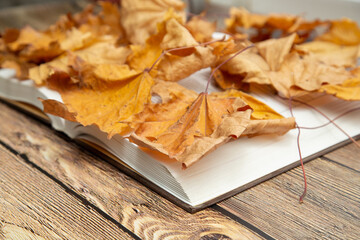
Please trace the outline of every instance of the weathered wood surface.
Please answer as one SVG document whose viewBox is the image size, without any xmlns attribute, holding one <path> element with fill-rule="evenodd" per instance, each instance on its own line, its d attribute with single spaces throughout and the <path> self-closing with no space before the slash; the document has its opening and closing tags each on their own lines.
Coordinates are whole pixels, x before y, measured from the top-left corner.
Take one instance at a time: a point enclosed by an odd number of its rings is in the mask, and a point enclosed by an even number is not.
<svg viewBox="0 0 360 240">
<path fill-rule="evenodd" d="M 2 170 L 0 172 L 0 238 L 7 239 L 106 239 L 132 239 L 132 237 L 119 228 L 116 224 L 106 219 L 96 211 L 90 208 L 68 193 L 60 186 L 46 176 L 37 169 L 27 164 L 20 156 L 16 156 L 2 146 L 0 146 L 0 166 Z"/>
<path fill-rule="evenodd" d="M 360 148 L 359 148 L 354 144 L 350 144 L 342 148 L 336 150 L 323 156 L 329 160 L 334 161 L 348 167 L 360 172 Z M 360 144 L 360 139 L 356 142 Z"/>
<path fill-rule="evenodd" d="M 360 225 L 360 173 L 357 171 L 341 164 L 336 163 L 338 159 L 342 162 L 355 153 L 359 165 L 360 157 L 358 150 L 355 150 L 343 155 L 337 155 L 334 161 L 319 158 L 304 165 L 308 179 L 308 192 L 303 204 L 295 200 L 301 195 L 303 186 L 302 173 L 300 168 L 296 168 L 237 195 L 219 204 L 219 206 L 255 226 L 261 226 L 261 230 L 271 236 L 278 239 L 359 239 Z M 351 145 L 345 148 L 353 149 Z M 337 152 L 343 152 L 341 149 Z"/>
<path fill-rule="evenodd" d="M 67 143 L 68 139 L 61 137 L 54 131 L 36 121 L 29 119 L 1 104 L 0 141 L 15 151 L 26 155 L 29 161 L 37 166 L 83 198 L 110 218 L 129 229 L 142 239 L 150 239 L 166 237 L 171 239 L 182 239 L 186 238 L 195 239 L 203 238 L 208 239 L 221 237 L 235 239 L 259 239 L 260 237 L 250 231 L 244 226 L 216 211 L 211 209 L 192 215 L 175 206 L 152 192 L 110 165 L 86 152 L 73 143 Z M 76 1 L 76 4 L 64 3 L 54 3 L 15 8 L 0 11 L 0 29 L 7 27 L 22 27 L 25 23 L 39 29 L 43 29 L 58 18 L 58 16 L 67 12 L 73 12 L 79 9 L 78 5 L 84 4 L 84 1 Z"/>
<path fill-rule="evenodd" d="M 302 191 L 303 182 L 300 168 L 294 169 L 235 196 L 213 207 L 195 214 L 188 214 L 127 176 L 109 164 L 88 153 L 65 137 L 42 124 L 0 103 L 0 141 L 10 152 L 0 148 L 2 154 L 0 164 L 5 159 L 13 171 L 30 175 L 34 182 L 29 185 L 17 178 L 17 173 L 9 175 L 7 166 L 1 165 L 0 174 L 6 174 L 9 180 L 0 179 L 0 238 L 9 238 L 19 233 L 25 239 L 39 238 L 61 233 L 64 226 L 58 228 L 52 222 L 68 216 L 67 212 L 52 215 L 50 223 L 41 218 L 34 218 L 30 211 L 35 209 L 37 214 L 51 214 L 48 206 L 41 207 L 41 212 L 33 205 L 26 213 L 19 204 L 25 204 L 50 201 L 40 195 L 32 194 L 33 199 L 29 199 L 28 189 L 42 191 L 42 181 L 49 181 L 48 188 L 58 188 L 57 194 L 63 192 L 71 196 L 65 196 L 66 202 L 78 202 L 79 208 L 74 210 L 86 215 L 84 221 L 96 218 L 106 223 L 110 230 L 115 225 L 120 236 L 127 236 L 127 231 L 133 232 L 137 237 L 144 239 L 256 239 L 260 238 L 297 239 L 358 239 L 360 230 L 360 151 L 352 144 L 328 154 L 305 165 L 308 176 L 309 186 L 308 194 L 304 204 L 299 204 L 297 200 Z M 0 10 L 0 31 L 6 27 L 21 27 L 26 23 L 37 28 L 44 28 L 50 23 L 55 21 L 60 14 L 78 9 L 77 5 L 66 3 L 60 4 L 50 3 L 40 7 L 14 8 L 10 10 Z M 11 196 L 15 192 L 9 187 L 16 187 L 21 196 Z M 11 211 L 3 211 L 5 204 L 12 207 Z M 69 238 L 77 238 L 74 231 Z M 21 158 L 13 153 L 23 154 Z M 85 205 L 89 212 L 83 211 Z M 1 189 L 11 189 L 6 192 Z M 94 214 L 88 219 L 90 213 Z M 34 235 L 41 232 L 39 236 Z"/>
<path fill-rule="evenodd" d="M 85 151 L 80 147 L 56 132 L 47 126 L 20 113 L 0 103 L 0 143 L 25 156 L 29 162 L 37 166 L 54 178 L 101 210 L 105 214 L 134 233 L 142 239 L 151 239 L 171 236 L 175 239 L 197 239 L 213 234 L 234 239 L 259 239 L 260 237 L 235 221 L 212 209 L 208 209 L 195 214 L 190 214 L 162 198 L 109 164 Z"/>
</svg>

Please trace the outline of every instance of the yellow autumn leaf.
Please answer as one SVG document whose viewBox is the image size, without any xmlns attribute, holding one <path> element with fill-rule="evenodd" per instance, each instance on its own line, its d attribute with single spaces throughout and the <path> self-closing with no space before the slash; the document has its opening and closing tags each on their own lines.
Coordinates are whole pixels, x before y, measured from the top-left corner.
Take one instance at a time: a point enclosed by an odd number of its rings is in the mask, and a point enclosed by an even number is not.
<svg viewBox="0 0 360 240">
<path fill-rule="evenodd" d="M 270 107 L 264 103 L 250 95 L 243 92 L 232 89 L 222 92 L 212 94 L 218 98 L 227 97 L 239 97 L 254 110 L 251 115 L 251 119 L 245 130 L 242 134 L 242 136 L 255 136 L 269 134 L 282 135 L 295 127 L 295 118 L 285 118 Z"/>
<path fill-rule="evenodd" d="M 332 42 L 339 45 L 345 45 L 349 46 L 354 45 L 359 45 L 360 43 L 360 28 L 356 22 L 352 20 L 347 18 L 342 18 L 344 19 L 332 21 L 331 24 L 329 31 L 317 37 L 317 40 L 326 41 Z"/>
<path fill-rule="evenodd" d="M 360 45 L 350 46 L 344 46 L 336 44 L 331 42 L 323 41 L 312 41 L 308 42 L 298 45 L 296 45 L 295 48 L 298 51 L 303 52 L 308 55 L 309 53 L 313 54 L 315 58 L 329 65 L 338 66 L 351 67 L 355 67 L 357 63 L 357 58 L 359 57 Z"/>
<path fill-rule="evenodd" d="M 184 11 L 185 5 L 182 1 L 176 0 L 164 0 L 166 1 L 150 0 L 145 1 L 137 0 L 123 0 L 121 3 L 121 16 L 120 20 L 122 25 L 125 29 L 126 35 L 130 43 L 135 44 L 144 44 L 147 38 L 151 35 L 155 34 L 157 29 L 157 23 L 158 23 L 164 20 L 169 9 L 174 9 L 174 15 L 181 15 L 180 19 L 185 19 L 185 13 Z"/>
<path fill-rule="evenodd" d="M 346 100 L 355 101 L 359 101 L 360 99 L 360 77 L 356 77 L 358 78 L 351 78 L 346 80 L 341 84 L 337 85 L 329 84 L 321 86 L 321 87 L 318 92 L 326 92 L 327 94 L 331 94 L 339 98 Z"/>
<path fill-rule="evenodd" d="M 184 167 L 187 167 L 199 160 L 203 156 L 214 149 L 218 146 L 227 142 L 233 137 L 239 137 L 246 127 L 249 121 L 251 112 L 250 107 L 245 104 L 240 98 L 217 98 L 202 92 L 191 104 L 187 106 L 184 114 L 178 116 L 175 123 L 170 126 L 164 131 L 163 129 L 152 136 L 143 136 L 141 132 L 130 136 L 133 141 L 141 146 L 145 146 L 165 154 L 172 158 L 174 158 L 183 164 Z"/>
<path fill-rule="evenodd" d="M 108 133 L 109 138 L 116 134 L 125 135 L 129 133 L 131 129 L 126 121 L 131 116 L 140 112 L 144 109 L 144 105 L 149 102 L 151 97 L 150 92 L 153 82 L 152 78 L 146 71 L 135 78 L 124 81 L 102 83 L 101 90 L 92 88 L 82 87 L 77 84 L 68 83 L 70 76 L 58 74 L 64 78 L 60 79 L 55 73 L 49 80 L 49 86 L 59 92 L 65 105 L 69 112 L 73 114 L 78 122 L 85 126 L 94 125 L 98 126 L 101 131 Z"/>
</svg>

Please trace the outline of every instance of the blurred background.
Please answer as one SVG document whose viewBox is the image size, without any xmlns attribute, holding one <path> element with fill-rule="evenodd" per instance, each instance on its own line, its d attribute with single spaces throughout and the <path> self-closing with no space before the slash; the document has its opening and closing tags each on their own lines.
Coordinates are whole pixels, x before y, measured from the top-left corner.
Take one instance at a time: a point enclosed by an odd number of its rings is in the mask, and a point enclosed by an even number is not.
<svg viewBox="0 0 360 240">
<path fill-rule="evenodd" d="M 188 10 L 196 14 L 206 10 L 209 20 L 218 20 L 218 27 L 221 28 L 223 23 L 222 19 L 226 17 L 231 6 L 243 6 L 252 12 L 261 13 L 287 13 L 300 15 L 309 20 L 317 18 L 322 19 L 338 19 L 343 17 L 347 17 L 357 21 L 360 25 L 360 0 L 184 0 L 188 6 Z M 48 12 L 47 9 L 57 9 L 58 13 L 71 12 L 77 12 L 88 3 L 92 0 L 0 0 L 0 32 L 6 27 L 22 27 L 27 24 L 32 25 L 32 23 L 23 21 L 19 16 L 22 16 L 21 12 L 26 7 L 26 14 L 33 14 L 37 16 L 33 21 L 37 21 L 37 26 L 41 26 L 41 19 L 46 15 L 46 19 L 52 19 L 56 20 L 59 15 L 56 15 L 55 12 Z M 37 9 L 32 13 L 31 8 Z M 17 16 L 15 20 L 14 16 Z"/>
</svg>

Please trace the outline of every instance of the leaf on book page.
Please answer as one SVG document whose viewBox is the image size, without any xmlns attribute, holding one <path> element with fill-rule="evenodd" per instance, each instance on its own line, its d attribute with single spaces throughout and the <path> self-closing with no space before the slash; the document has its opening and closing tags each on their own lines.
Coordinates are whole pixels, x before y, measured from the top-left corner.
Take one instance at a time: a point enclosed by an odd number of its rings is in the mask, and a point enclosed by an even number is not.
<svg viewBox="0 0 360 240">
<path fill-rule="evenodd" d="M 234 97 L 238 97 L 242 99 L 248 105 L 253 109 L 251 116 L 252 119 L 259 119 L 257 120 L 266 119 L 279 119 L 284 118 L 283 116 L 278 113 L 270 107 L 264 103 L 252 96 L 243 92 L 232 89 L 222 92 L 215 92 L 211 95 L 219 98 Z"/>
<path fill-rule="evenodd" d="M 40 98 L 39 99 L 42 103 L 44 108 L 43 109 L 44 112 L 50 114 L 63 118 L 70 121 L 77 122 L 76 118 L 74 113 L 70 113 L 66 105 L 58 101 L 50 99 L 45 100 Z"/>
<path fill-rule="evenodd" d="M 292 88 L 297 87 L 306 91 L 317 91 L 324 84 L 340 84 L 347 79 L 351 78 L 352 74 L 343 67 L 336 67 L 325 64 L 319 61 L 311 55 L 300 56 L 298 53 L 290 53 L 286 58 L 281 66 L 280 70 L 276 72 L 273 71 L 269 73 L 272 85 L 279 92 L 287 97 L 293 96 Z"/>
<path fill-rule="evenodd" d="M 235 79 L 239 79 L 240 81 L 248 83 L 253 82 L 261 84 L 271 84 L 270 79 L 267 73 L 270 69 L 268 64 L 263 57 L 260 56 L 256 48 L 251 48 L 253 49 L 249 49 L 235 57 L 222 66 L 220 67 L 220 71 L 228 73 L 232 75 L 236 75 Z M 220 86 L 224 86 L 228 89 L 229 84 L 227 79 L 223 79 L 228 75 L 218 75 L 223 78 L 218 78 L 215 74 L 215 78 L 218 82 Z M 233 55 L 231 55 L 223 58 L 226 59 Z M 223 59 L 219 61 L 220 63 Z"/>
<path fill-rule="evenodd" d="M 159 103 L 150 103 L 146 105 L 144 110 L 138 114 L 134 115 L 130 120 L 131 127 L 135 129 L 135 133 L 140 136 L 145 137 L 149 139 L 153 139 L 161 133 L 166 131 L 170 126 L 178 121 L 180 116 L 184 115 L 186 113 L 187 109 L 198 96 L 197 93 L 182 86 L 174 82 L 170 82 L 158 80 L 152 88 L 152 94 L 160 97 L 162 101 Z"/>
<path fill-rule="evenodd" d="M 153 136 L 146 136 L 135 134 L 131 134 L 131 139 L 141 146 L 145 146 L 157 150 L 182 163 L 184 167 L 188 167 L 197 161 L 207 153 L 213 150 L 218 146 L 227 142 L 233 137 L 239 137 L 249 123 L 251 112 L 251 108 L 243 101 L 239 98 L 215 98 L 211 94 L 201 93 L 191 104 L 187 106 L 185 113 L 177 118 L 175 123 L 165 130 L 157 133 Z"/>
<path fill-rule="evenodd" d="M 55 74 L 48 80 L 51 87 L 60 93 L 63 101 L 69 112 L 73 114 L 78 122 L 85 126 L 95 124 L 103 131 L 107 133 L 110 139 L 115 134 L 126 135 L 132 130 L 125 121 L 134 114 L 141 112 L 144 108 L 144 104 L 150 101 L 150 92 L 153 82 L 152 78 L 146 71 L 133 78 L 125 81 L 105 82 L 98 81 L 97 88 L 89 87 L 82 87 L 78 84 L 71 82 L 70 77 L 66 74 Z M 58 79 L 59 75 L 63 75 L 63 79 Z"/>
<path fill-rule="evenodd" d="M 243 92 L 231 89 L 224 92 L 215 93 L 212 95 L 219 98 L 226 97 L 239 97 L 254 110 L 251 115 L 251 119 L 245 130 L 241 136 L 255 136 L 269 134 L 282 135 L 292 129 L 296 127 L 295 118 L 285 118 L 270 107 L 264 103 L 255 98 L 250 95 Z"/>
</svg>

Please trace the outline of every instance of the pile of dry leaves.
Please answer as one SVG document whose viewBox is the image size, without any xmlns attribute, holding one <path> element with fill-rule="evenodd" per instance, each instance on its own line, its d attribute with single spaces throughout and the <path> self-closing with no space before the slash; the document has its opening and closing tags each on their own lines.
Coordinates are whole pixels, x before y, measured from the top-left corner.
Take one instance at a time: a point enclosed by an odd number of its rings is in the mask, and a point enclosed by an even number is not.
<svg viewBox="0 0 360 240">
<path fill-rule="evenodd" d="M 95 124 L 111 138 L 115 134 L 124 135 L 140 146 L 161 152 L 182 163 L 186 168 L 220 145 L 243 136 L 254 136 L 264 134 L 283 134 L 295 127 L 295 119 L 283 117 L 268 106 L 240 90 L 251 90 L 253 85 L 260 84 L 270 85 L 281 95 L 287 97 L 298 97 L 316 92 L 325 92 L 347 100 L 360 100 L 360 69 L 355 65 L 359 56 L 360 28 L 348 18 L 337 21 L 317 21 L 309 22 L 297 16 L 283 15 L 254 15 L 241 8 L 231 8 L 230 18 L 226 20 L 227 32 L 230 37 L 226 40 L 213 40 L 212 35 L 216 28 L 214 23 L 207 22 L 203 16 L 196 16 L 185 22 L 184 2 L 177 0 L 154 0 L 150 1 L 122 0 L 120 6 L 102 2 L 100 11 L 95 11 L 92 5 L 77 14 L 63 16 L 45 31 L 38 31 L 28 26 L 22 29 L 7 29 L 0 39 L 0 68 L 15 68 L 19 79 L 32 79 L 39 86 L 46 86 L 61 93 L 63 103 L 53 100 L 43 100 L 45 112 L 78 122 L 85 126 Z M 214 68 L 216 83 L 226 91 L 199 94 L 183 87 L 176 82 L 204 68 Z M 161 98 L 161 103 L 155 103 L 150 100 L 156 95 Z M 238 52 L 253 44 L 255 46 L 235 56 Z"/>
</svg>

